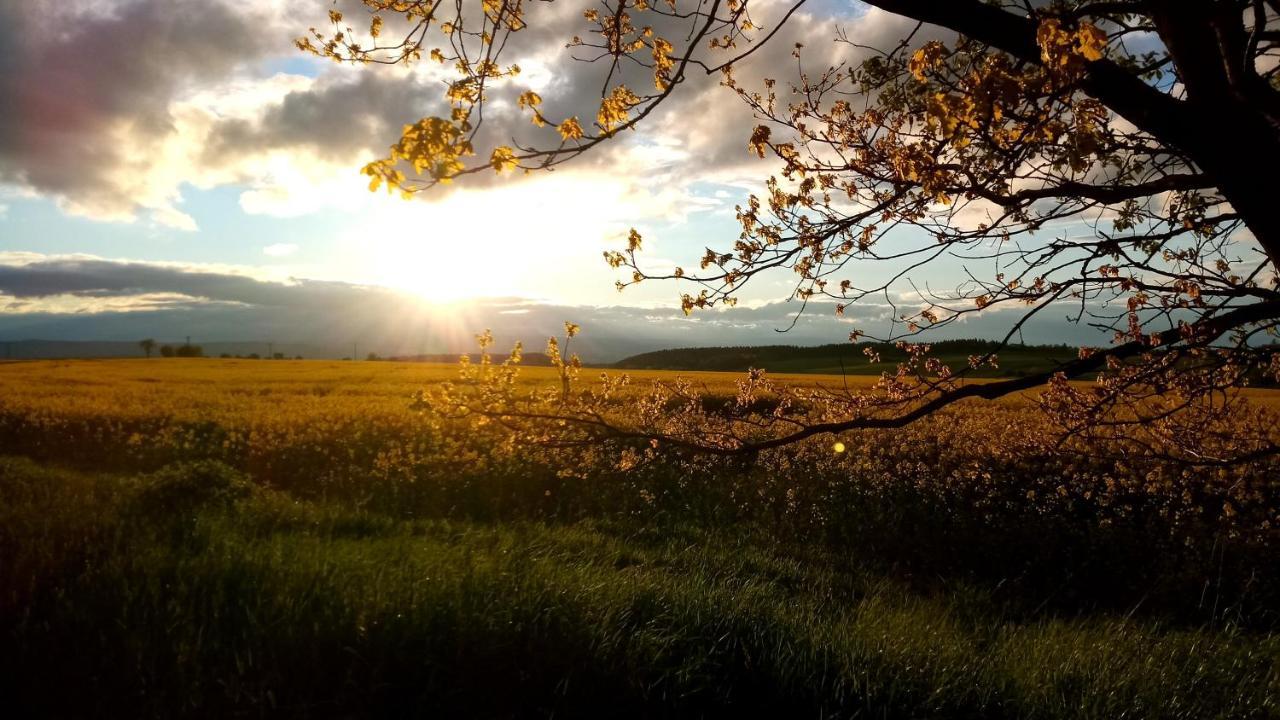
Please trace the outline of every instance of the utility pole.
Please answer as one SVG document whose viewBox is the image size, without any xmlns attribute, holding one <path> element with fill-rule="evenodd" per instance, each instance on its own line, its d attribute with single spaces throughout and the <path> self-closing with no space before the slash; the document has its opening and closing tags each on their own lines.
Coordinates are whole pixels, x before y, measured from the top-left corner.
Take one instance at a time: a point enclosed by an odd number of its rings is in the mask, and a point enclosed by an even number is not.
<svg viewBox="0 0 1280 720">
<path fill-rule="evenodd" d="M 185 337 L 186 342 L 186 346 L 190 347 L 190 337 L 189 335 Z"/>
</svg>

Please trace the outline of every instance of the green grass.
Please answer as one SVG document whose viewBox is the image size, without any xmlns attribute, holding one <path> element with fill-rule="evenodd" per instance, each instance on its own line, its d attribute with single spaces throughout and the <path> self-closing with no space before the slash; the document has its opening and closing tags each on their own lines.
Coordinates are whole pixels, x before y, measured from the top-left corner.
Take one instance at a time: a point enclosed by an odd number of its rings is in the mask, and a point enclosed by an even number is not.
<svg viewBox="0 0 1280 720">
<path fill-rule="evenodd" d="M 234 714 L 317 716 L 575 717 L 658 716 L 1209 718 L 1275 717 L 1280 711 L 1280 637 L 1226 626 L 1173 624 L 1135 613 L 1026 611 L 1009 605 L 990 584 L 956 578 L 921 584 L 837 546 L 801 541 L 754 526 L 696 526 L 678 517 L 604 516 L 554 524 L 530 519 L 492 523 L 451 519 L 412 520 L 343 505 L 307 501 L 258 487 L 224 466 L 176 465 L 152 476 L 77 472 L 0 458 L 0 623 L 0 694 L 18 715 L 224 716 Z"/>
</svg>

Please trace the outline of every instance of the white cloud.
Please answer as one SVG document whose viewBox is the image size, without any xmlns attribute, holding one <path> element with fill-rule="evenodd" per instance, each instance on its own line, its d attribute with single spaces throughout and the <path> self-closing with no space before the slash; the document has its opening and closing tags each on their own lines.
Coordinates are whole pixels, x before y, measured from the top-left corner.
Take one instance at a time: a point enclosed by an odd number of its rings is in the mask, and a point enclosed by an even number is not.
<svg viewBox="0 0 1280 720">
<path fill-rule="evenodd" d="M 103 220 L 134 221 L 141 215 L 169 227 L 193 231 L 196 222 L 176 208 L 183 183 L 204 189 L 225 185 L 245 185 L 240 206 L 248 213 L 292 218 L 332 207 L 348 210 L 366 207 L 358 167 L 392 141 L 401 124 L 444 109 L 438 88 L 442 69 L 430 62 L 408 69 L 315 65 L 321 74 L 313 78 L 289 73 L 253 74 L 271 58 L 300 58 L 288 42 L 321 13 L 304 2 L 259 7 L 216 0 L 136 0 L 96 4 L 103 12 L 85 13 L 63 6 L 70 33 L 34 32 L 57 25 L 22 7 L 0 11 L 0 18 L 28 31 L 31 47 L 17 59 L 47 58 L 26 69 L 9 104 L 48 110 L 50 127 L 23 126 L 22 113 L 9 119 L 11 133 L 0 132 L 0 179 L 54 198 L 66 212 Z M 691 75 L 689 84 L 666 104 L 672 114 L 715 121 L 671 123 L 661 117 L 565 168 L 604 180 L 632 177 L 677 194 L 700 178 L 748 161 L 745 140 L 753 120 L 741 103 L 714 78 Z M 562 44 L 584 24 L 577 8 L 558 5 L 539 9 L 527 32 L 516 35 L 508 57 L 525 68 L 519 81 L 495 89 L 480 143 L 545 140 L 555 132 L 513 121 L 512 93 L 532 86 L 546 97 L 549 113 L 593 115 L 604 65 L 575 62 Z M 834 35 L 830 21 L 798 13 L 789 31 L 758 56 L 765 72 L 792 47 L 790 35 Z M 481 175 L 458 184 L 476 189 L 526 181 Z M 766 21 L 776 19 L 790 4 L 768 3 L 758 10 Z M 667 203 L 668 219 L 687 213 L 683 203 Z M 868 25 L 884 19 L 871 13 L 855 22 Z M 53 112 L 66 102 L 75 102 L 77 112 Z M 90 49 L 100 46 L 107 57 L 100 61 Z M 768 172 L 755 164 L 752 177 Z M 66 50 L 89 42 L 90 50 Z M 759 70 L 741 77 L 756 81 Z M 4 143 L 3 134 L 23 142 Z"/>
<path fill-rule="evenodd" d="M 197 222 L 191 216 L 176 209 L 171 206 L 162 206 L 152 210 L 150 214 L 153 221 L 162 226 L 188 232 L 194 232 L 198 230 Z"/>
<path fill-rule="evenodd" d="M 263 248 L 263 253 L 268 256 L 273 257 L 283 257 L 291 255 L 298 251 L 299 247 L 297 244 L 289 243 L 278 243 L 267 246 Z"/>
</svg>

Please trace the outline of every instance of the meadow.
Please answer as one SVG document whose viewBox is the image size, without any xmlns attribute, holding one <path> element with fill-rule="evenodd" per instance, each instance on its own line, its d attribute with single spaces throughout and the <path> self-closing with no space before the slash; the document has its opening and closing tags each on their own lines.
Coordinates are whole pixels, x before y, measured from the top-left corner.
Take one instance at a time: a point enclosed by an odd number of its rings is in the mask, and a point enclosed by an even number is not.
<svg viewBox="0 0 1280 720">
<path fill-rule="evenodd" d="M 1057 453 L 1040 441 L 1047 430 L 1030 397 L 967 403 L 896 431 L 846 433 L 840 454 L 826 437 L 751 458 L 713 459 L 676 452 L 625 470 L 604 456 L 578 453 L 568 474 L 553 451 L 508 445 L 466 423 L 427 423 L 409 400 L 417 390 L 455 377 L 455 366 L 404 363 L 158 359 L 0 363 L 0 697 L 20 715 L 211 715 L 525 717 L 659 716 L 1240 718 L 1280 716 L 1280 467 L 1270 458 L 1230 467 L 1193 467 L 1093 453 Z M 736 374 L 682 373 L 713 393 L 733 394 Z M 1249 391 L 1264 419 L 1280 410 L 1280 393 Z M 860 383 L 870 378 L 784 377 L 791 384 Z M 555 381 L 551 368 L 528 368 L 520 381 L 534 386 Z M 635 386 L 673 374 L 637 370 Z"/>
</svg>

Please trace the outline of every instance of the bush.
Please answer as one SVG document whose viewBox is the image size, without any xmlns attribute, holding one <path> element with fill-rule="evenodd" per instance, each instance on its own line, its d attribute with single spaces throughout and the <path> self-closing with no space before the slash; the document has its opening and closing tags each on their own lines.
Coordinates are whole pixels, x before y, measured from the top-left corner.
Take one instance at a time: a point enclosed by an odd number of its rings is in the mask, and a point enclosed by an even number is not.
<svg viewBox="0 0 1280 720">
<path fill-rule="evenodd" d="M 186 519 L 205 508 L 229 508 L 235 503 L 253 494 L 255 486 L 245 475 L 222 463 L 214 461 L 197 461 L 171 464 L 143 479 L 141 488 L 135 500 L 135 508 L 139 513 L 149 516 L 169 516 Z"/>
</svg>

